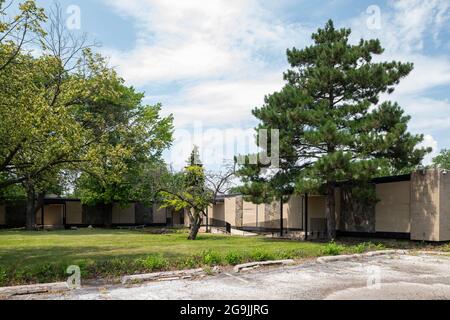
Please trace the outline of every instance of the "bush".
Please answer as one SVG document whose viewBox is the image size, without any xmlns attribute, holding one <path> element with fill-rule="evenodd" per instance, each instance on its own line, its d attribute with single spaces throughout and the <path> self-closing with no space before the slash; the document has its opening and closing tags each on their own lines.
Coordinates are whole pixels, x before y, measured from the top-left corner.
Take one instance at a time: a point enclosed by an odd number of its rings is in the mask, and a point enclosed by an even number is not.
<svg viewBox="0 0 450 320">
<path fill-rule="evenodd" d="M 361 243 L 353 247 L 353 252 L 356 253 L 361 254 L 370 251 L 384 250 L 385 248 L 385 246 L 381 243 L 375 244 L 371 242 L 364 242 L 366 243 Z"/>
<path fill-rule="evenodd" d="M 7 269 L 1 266 L 0 267 L 0 286 L 2 286 L 8 283 L 8 274 L 6 270 Z"/>
<path fill-rule="evenodd" d="M 325 255 L 333 256 L 340 255 L 344 252 L 345 248 L 343 246 L 339 245 L 334 242 L 330 242 L 332 243 L 327 244 L 323 250 L 322 248 L 322 254 Z"/>
<path fill-rule="evenodd" d="M 221 257 L 220 253 L 217 252 L 212 250 L 209 250 L 202 253 L 202 259 L 203 263 L 207 265 L 212 266 L 220 265 L 222 261 L 222 257 Z"/>
<path fill-rule="evenodd" d="M 370 248 L 372 244 L 370 243 L 361 243 L 357 245 L 356 245 L 353 250 L 356 253 L 361 254 L 367 252 Z"/>
<path fill-rule="evenodd" d="M 38 278 L 44 280 L 49 280 L 55 277 L 55 275 L 57 275 L 61 273 L 55 265 L 47 264 L 46 264 L 39 266 L 35 273 Z"/>
<path fill-rule="evenodd" d="M 226 254 L 224 259 L 227 264 L 232 265 L 237 265 L 243 262 L 244 258 L 240 253 L 233 251 L 231 251 Z"/>
<path fill-rule="evenodd" d="M 155 254 L 157 255 L 152 255 L 147 257 L 146 259 L 142 260 L 142 264 L 147 270 L 152 271 L 160 271 L 168 268 L 169 264 L 169 261 L 161 255 L 159 254 Z"/>
<path fill-rule="evenodd" d="M 305 254 L 302 250 L 290 249 L 292 250 L 282 250 L 278 252 L 277 253 L 277 258 L 282 260 L 289 259 L 296 259 L 301 258 L 306 255 Z"/>
<path fill-rule="evenodd" d="M 201 266 L 202 257 L 198 255 L 192 255 L 181 259 L 177 260 L 175 264 L 176 265 L 178 269 L 193 269 Z"/>
<path fill-rule="evenodd" d="M 274 255 L 265 250 L 261 249 L 256 249 L 258 250 L 253 251 L 250 256 L 252 260 L 257 262 L 274 260 L 276 259 Z"/>
</svg>

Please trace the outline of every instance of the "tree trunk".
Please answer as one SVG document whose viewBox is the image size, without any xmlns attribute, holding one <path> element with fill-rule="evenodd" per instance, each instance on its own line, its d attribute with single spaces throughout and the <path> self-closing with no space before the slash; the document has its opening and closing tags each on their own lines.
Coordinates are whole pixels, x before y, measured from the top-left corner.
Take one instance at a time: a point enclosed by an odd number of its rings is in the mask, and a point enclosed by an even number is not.
<svg viewBox="0 0 450 320">
<path fill-rule="evenodd" d="M 332 241 L 336 239 L 336 224 L 335 209 L 336 205 L 335 200 L 335 191 L 333 183 L 328 183 L 327 188 L 326 212 L 327 224 L 328 240 Z"/>
<path fill-rule="evenodd" d="M 28 186 L 27 189 L 27 195 L 26 216 L 26 230 L 29 231 L 34 231 L 36 228 L 36 220 L 35 199 L 35 193 L 34 189 L 30 186 Z"/>
<path fill-rule="evenodd" d="M 36 214 L 39 209 L 44 205 L 45 196 L 45 192 L 40 192 L 36 197 L 36 191 L 31 183 L 27 183 L 26 188 L 27 195 L 26 216 L 26 230 L 31 231 L 36 230 Z"/>
<path fill-rule="evenodd" d="M 197 224 L 193 224 L 191 227 L 189 235 L 188 240 L 196 240 L 200 227 L 200 223 L 195 223 Z"/>
<path fill-rule="evenodd" d="M 200 217 L 200 213 L 194 213 L 194 215 L 191 220 L 191 226 L 189 235 L 188 240 L 196 240 L 198 234 L 200 229 L 202 220 Z"/>
</svg>

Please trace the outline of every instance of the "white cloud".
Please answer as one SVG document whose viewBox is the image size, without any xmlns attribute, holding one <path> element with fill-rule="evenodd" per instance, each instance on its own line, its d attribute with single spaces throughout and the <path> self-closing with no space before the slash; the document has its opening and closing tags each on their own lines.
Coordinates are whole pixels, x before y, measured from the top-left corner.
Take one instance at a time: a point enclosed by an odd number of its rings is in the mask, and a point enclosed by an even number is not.
<svg viewBox="0 0 450 320">
<path fill-rule="evenodd" d="M 424 140 L 420 147 L 424 147 L 426 148 L 430 147 L 434 150 L 424 158 L 423 163 L 424 165 L 428 165 L 432 164 L 433 160 L 439 153 L 438 142 L 430 135 L 424 135 Z"/>
<path fill-rule="evenodd" d="M 406 113 L 412 116 L 410 127 L 413 133 L 425 133 L 429 143 L 436 140 L 445 141 L 442 132 L 450 128 L 450 105 L 448 99 L 431 98 L 430 90 L 441 87 L 450 86 L 450 58 L 448 54 L 437 54 L 432 52 L 448 52 L 449 48 L 439 42 L 439 36 L 442 31 L 448 31 L 448 26 L 450 22 L 450 0 L 432 0 L 428 1 L 410 0 L 392 1 L 388 1 L 388 7 L 381 9 L 381 29 L 368 29 L 367 24 L 367 15 L 363 14 L 351 20 L 349 24 L 353 30 L 352 39 L 356 41 L 361 38 L 379 38 L 386 52 L 376 59 L 385 61 L 392 60 L 414 63 L 414 69 L 409 76 L 401 81 L 394 94 L 390 96 L 384 95 L 381 99 L 396 101 L 405 109 Z"/>
<path fill-rule="evenodd" d="M 380 28 L 369 28 L 368 22 L 371 17 L 364 12 L 359 16 L 349 20 L 353 30 L 352 38 L 358 40 L 362 37 L 375 37 L 381 39 L 388 53 L 393 53 L 412 54 L 426 49 L 426 45 L 440 46 L 439 36 L 442 31 L 446 31 L 450 18 L 450 2 L 447 0 L 431 0 L 427 1 L 417 0 L 388 0 L 386 7 L 380 8 L 381 20 Z M 434 39 L 434 43 L 429 43 L 428 38 Z"/>
<path fill-rule="evenodd" d="M 269 13 L 256 1 L 227 1 L 223 0 L 201 1 L 190 0 L 178 1 L 168 0 L 162 1 L 140 0 L 111 0 L 104 2 L 121 14 L 133 18 L 139 31 L 136 47 L 126 51 L 104 49 L 111 57 L 111 64 L 116 66 L 124 77 L 134 84 L 141 85 L 154 81 L 168 81 L 231 78 L 241 78 L 256 74 L 271 65 L 266 56 L 279 56 L 287 47 L 304 42 L 309 37 L 310 31 L 304 32 L 300 26 L 295 24 L 284 24 Z"/>
<path fill-rule="evenodd" d="M 450 131 L 450 104 L 448 100 L 438 100 L 425 97 L 415 96 L 399 96 L 396 100 L 405 110 L 407 114 L 411 115 L 412 119 L 410 125 L 411 129 L 415 132 L 424 132 L 428 133 L 446 129 Z"/>
<path fill-rule="evenodd" d="M 426 93 L 427 90 L 436 87 L 450 84 L 450 57 L 441 55 L 437 56 L 428 56 L 417 54 L 413 55 L 399 55 L 394 59 L 414 63 L 414 69 L 410 75 L 400 83 L 396 90 L 396 93 L 403 95 Z"/>
<path fill-rule="evenodd" d="M 390 2 L 395 11 L 393 23 L 395 25 L 399 48 L 397 49 L 406 50 L 415 50 L 424 48 L 424 39 L 427 32 L 432 32 L 433 39 L 437 40 L 441 29 L 450 18 L 448 11 L 450 4 L 449 0 L 430 0 L 426 1 L 418 0 L 398 0 Z"/>
<path fill-rule="evenodd" d="M 263 104 L 265 95 L 281 89 L 283 85 L 282 71 L 281 70 L 268 75 L 261 75 L 261 78 L 253 80 L 236 80 L 210 81 L 195 85 L 186 87 L 171 103 L 165 110 L 170 113 L 174 114 L 176 127 L 188 127 L 193 125 L 193 122 L 202 122 L 204 126 L 208 127 L 215 126 L 238 126 L 241 124 L 247 124 L 254 119 L 251 112 L 254 108 Z"/>
<path fill-rule="evenodd" d="M 176 127 L 180 129 L 194 126 L 193 121 L 201 122 L 204 127 L 233 128 L 247 128 L 254 119 L 250 113 L 253 108 L 262 105 L 265 95 L 280 89 L 283 84 L 282 73 L 287 67 L 285 51 L 289 46 L 303 47 L 310 42 L 310 35 L 319 25 L 312 29 L 299 24 L 288 23 L 268 12 L 258 0 L 240 1 L 212 0 L 208 1 L 142 0 L 104 0 L 106 4 L 133 22 L 137 30 L 137 41 L 135 47 L 125 50 L 105 48 L 105 52 L 111 57 L 111 62 L 129 83 L 147 88 L 154 86 L 165 87 L 175 84 L 177 89 L 173 89 L 167 97 L 162 96 L 165 112 L 174 114 Z M 414 133 L 426 133 L 426 144 L 437 147 L 437 139 L 442 145 L 442 131 L 450 128 L 450 105 L 448 101 L 428 97 L 429 89 L 450 85 L 450 56 L 444 54 L 438 55 L 430 53 L 430 46 L 444 53 L 450 49 L 447 44 L 440 42 L 440 34 L 448 28 L 450 16 L 450 0 L 421 1 L 417 0 L 388 0 L 388 6 L 381 10 L 382 23 L 380 31 L 367 28 L 367 12 L 362 12 L 360 16 L 336 24 L 353 28 L 352 40 L 379 38 L 387 51 L 379 59 L 412 62 L 416 65 L 410 76 L 402 81 L 394 94 L 387 98 L 399 103 L 413 117 L 410 128 Z M 221 140 L 212 134 L 207 138 L 200 138 L 215 150 Z M 174 152 L 177 157 L 185 152 Z"/>
</svg>

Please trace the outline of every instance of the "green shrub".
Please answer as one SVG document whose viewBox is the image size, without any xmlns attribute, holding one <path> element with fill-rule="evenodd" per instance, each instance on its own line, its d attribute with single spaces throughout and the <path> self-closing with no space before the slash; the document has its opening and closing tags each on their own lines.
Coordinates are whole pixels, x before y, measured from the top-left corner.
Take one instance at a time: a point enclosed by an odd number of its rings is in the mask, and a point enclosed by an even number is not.
<svg viewBox="0 0 450 320">
<path fill-rule="evenodd" d="M 371 242 L 365 242 L 357 245 L 352 248 L 354 253 L 358 253 L 359 254 L 371 251 L 384 250 L 385 248 L 385 246 L 381 243 L 375 244 Z"/>
<path fill-rule="evenodd" d="M 181 259 L 177 260 L 176 265 L 178 269 L 193 269 L 198 267 L 201 266 L 202 257 L 198 255 L 192 255 Z"/>
<path fill-rule="evenodd" d="M 285 260 L 286 259 L 296 259 L 301 258 L 305 256 L 305 253 L 301 250 L 292 249 L 290 250 L 284 250 L 278 251 L 276 255 L 277 259 Z"/>
<path fill-rule="evenodd" d="M 213 250 L 209 250 L 202 253 L 202 260 L 204 264 L 212 266 L 220 265 L 222 263 L 222 259 L 221 254 Z"/>
<path fill-rule="evenodd" d="M 2 267 L 1 265 L 0 268 L 0 286 L 3 286 L 8 283 L 8 274 L 6 270 L 6 268 Z"/>
<path fill-rule="evenodd" d="M 383 243 L 379 243 L 375 245 L 374 248 L 376 250 L 385 250 L 386 248 L 386 247 Z"/>
<path fill-rule="evenodd" d="M 250 256 L 252 260 L 257 262 L 266 261 L 275 260 L 276 258 L 273 254 L 263 249 L 257 249 L 250 254 Z"/>
<path fill-rule="evenodd" d="M 53 264 L 46 264 L 38 266 L 37 267 L 36 269 L 31 271 L 30 274 L 30 281 L 33 280 L 34 276 L 38 278 L 40 282 L 51 282 L 56 281 L 61 278 L 66 276 L 66 272 L 65 274 L 66 269 L 65 265 L 61 263 L 55 263 Z"/>
<path fill-rule="evenodd" d="M 353 247 L 354 254 L 355 253 L 361 254 L 364 253 L 368 251 L 372 244 L 368 243 L 361 243 Z"/>
<path fill-rule="evenodd" d="M 322 250 L 322 254 L 325 255 L 333 256 L 340 255 L 344 252 L 345 248 L 343 246 L 339 245 L 334 242 L 332 242 L 328 244 Z"/>
<path fill-rule="evenodd" d="M 126 274 L 130 274 L 135 273 L 142 270 L 142 264 L 137 261 L 134 261 L 130 259 L 114 258 L 115 259 L 98 261 L 93 263 L 87 264 L 85 272 L 82 268 L 82 276 L 90 277 L 113 276 L 120 276 Z"/>
<path fill-rule="evenodd" d="M 243 262 L 244 258 L 243 255 L 235 251 L 231 251 L 227 253 L 224 258 L 225 262 L 229 265 L 237 265 Z"/>
<path fill-rule="evenodd" d="M 154 271 L 160 271 L 168 268 L 169 266 L 169 262 L 166 258 L 159 254 L 154 254 L 156 255 L 151 255 L 146 258 L 147 259 L 142 260 L 142 264 L 147 270 Z"/>
</svg>

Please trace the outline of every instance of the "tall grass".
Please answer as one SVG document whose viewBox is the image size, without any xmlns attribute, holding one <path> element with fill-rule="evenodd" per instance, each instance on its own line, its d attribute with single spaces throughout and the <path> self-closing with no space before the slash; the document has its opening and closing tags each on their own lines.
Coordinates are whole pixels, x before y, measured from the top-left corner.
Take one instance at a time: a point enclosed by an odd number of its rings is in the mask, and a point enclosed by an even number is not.
<svg viewBox="0 0 450 320">
<path fill-rule="evenodd" d="M 361 253 L 367 251 L 383 249 L 383 245 L 368 242 L 351 244 L 284 241 L 272 241 L 261 237 L 251 238 L 241 238 L 212 235 L 200 235 L 198 241 L 187 241 L 185 232 L 181 231 L 163 235 L 124 231 L 96 230 L 82 230 L 78 233 L 68 232 L 41 233 L 11 232 L 0 232 L 0 286 L 63 281 L 67 280 L 66 268 L 71 265 L 78 265 L 81 270 L 82 279 L 117 278 L 124 275 L 217 266 L 234 266 L 242 263 L 258 261 L 311 258 L 323 255 L 337 255 L 345 253 Z"/>
</svg>

